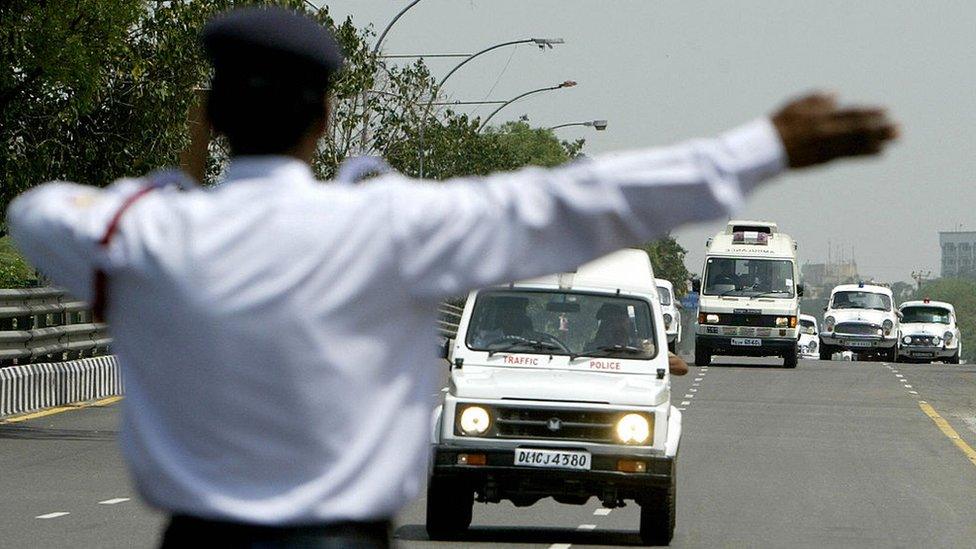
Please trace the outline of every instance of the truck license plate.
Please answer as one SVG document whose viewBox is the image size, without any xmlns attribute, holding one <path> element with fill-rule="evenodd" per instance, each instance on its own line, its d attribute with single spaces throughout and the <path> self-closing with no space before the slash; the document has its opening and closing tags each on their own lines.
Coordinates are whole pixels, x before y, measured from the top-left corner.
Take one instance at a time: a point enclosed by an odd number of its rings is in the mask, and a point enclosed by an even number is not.
<svg viewBox="0 0 976 549">
<path fill-rule="evenodd" d="M 589 452 L 583 451 L 565 451 L 516 448 L 514 462 L 515 466 L 587 470 L 591 470 L 591 457 Z"/>
<path fill-rule="evenodd" d="M 853 347 L 857 347 L 862 348 L 867 347 L 871 347 L 872 344 L 870 342 L 862 341 L 850 341 L 849 343 L 848 341 L 848 346 Z"/>
<path fill-rule="evenodd" d="M 761 339 L 755 338 L 732 338 L 730 343 L 734 346 L 745 346 L 758 347 L 762 345 Z"/>
</svg>

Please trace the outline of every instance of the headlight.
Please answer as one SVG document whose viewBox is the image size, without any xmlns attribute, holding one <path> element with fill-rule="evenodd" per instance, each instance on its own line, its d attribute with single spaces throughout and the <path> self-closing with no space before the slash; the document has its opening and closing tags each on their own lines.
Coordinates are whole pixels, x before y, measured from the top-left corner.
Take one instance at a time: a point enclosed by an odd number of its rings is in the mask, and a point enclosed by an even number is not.
<svg viewBox="0 0 976 549">
<path fill-rule="evenodd" d="M 487 410 L 479 406 L 470 406 L 463 409 L 460 416 L 459 424 L 463 433 L 467 435 L 472 435 L 483 434 L 489 429 L 491 421 L 490 416 Z"/>
<path fill-rule="evenodd" d="M 893 322 L 889 319 L 887 319 L 883 322 L 882 327 L 885 334 L 886 335 L 890 334 L 892 329 L 893 329 Z"/>
<path fill-rule="evenodd" d="M 624 443 L 637 444 L 641 444 L 645 442 L 650 438 L 651 432 L 650 425 L 647 419 L 641 415 L 633 413 L 623 416 L 618 422 L 616 428 L 616 433 L 619 440 Z"/>
<path fill-rule="evenodd" d="M 943 337 L 946 343 L 950 343 L 954 336 L 953 332 L 949 331 L 946 331 Z"/>
<path fill-rule="evenodd" d="M 664 323 L 666 328 L 669 327 L 673 320 L 673 317 L 669 314 L 664 314 L 663 317 Z"/>
<path fill-rule="evenodd" d="M 706 317 L 706 323 L 710 323 L 717 324 L 719 321 L 719 316 L 716 314 L 707 314 Z"/>
<path fill-rule="evenodd" d="M 932 339 L 932 343 L 936 346 L 941 345 L 942 341 L 942 339 L 938 336 L 934 336 Z"/>
<path fill-rule="evenodd" d="M 907 345 L 911 344 L 912 342 L 912 337 L 907 335 L 902 338 L 902 342 Z"/>
<path fill-rule="evenodd" d="M 832 332 L 834 328 L 835 321 L 834 317 L 830 316 L 829 316 L 824 319 L 825 326 L 825 330 L 828 332 Z"/>
<path fill-rule="evenodd" d="M 789 318 L 787 317 L 777 317 L 775 321 L 776 327 L 785 327 L 789 325 Z"/>
</svg>

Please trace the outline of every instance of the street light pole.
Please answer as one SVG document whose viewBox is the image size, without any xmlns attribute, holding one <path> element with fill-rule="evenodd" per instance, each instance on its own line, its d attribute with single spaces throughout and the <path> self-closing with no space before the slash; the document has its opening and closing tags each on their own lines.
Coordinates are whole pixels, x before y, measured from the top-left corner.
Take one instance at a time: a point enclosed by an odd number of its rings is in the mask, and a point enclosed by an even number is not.
<svg viewBox="0 0 976 549">
<path fill-rule="evenodd" d="M 607 120 L 594 120 L 592 121 L 578 122 L 570 123 L 566 123 L 554 126 L 548 128 L 550 131 L 565 127 L 578 126 L 594 127 L 598 131 L 602 131 L 606 130 L 607 126 Z"/>
<path fill-rule="evenodd" d="M 425 150 L 425 128 L 431 107 L 446 81 L 463 66 L 475 58 L 497 49 L 509 46 L 528 43 L 535 43 L 541 50 L 550 49 L 555 45 L 566 43 L 562 38 L 527 38 L 529 39 L 514 40 L 496 44 L 470 55 L 451 69 L 438 83 L 431 91 L 430 99 L 425 107 L 421 117 L 419 161 L 419 177 L 424 178 Z"/>
<path fill-rule="evenodd" d="M 400 11 L 395 16 L 384 29 L 378 38 L 374 46 L 372 53 L 375 58 L 378 53 L 382 43 L 394 24 L 410 9 L 422 0 L 412 0 L 409 4 Z"/>
<path fill-rule="evenodd" d="M 490 114 L 482 123 L 477 132 L 479 133 L 486 127 L 488 122 L 500 111 L 510 104 L 523 98 L 530 95 L 547 91 L 551 91 L 571 87 L 572 87 L 578 84 L 574 81 L 568 80 L 555 86 L 553 86 L 531 90 L 512 98 L 501 105 Z"/>
</svg>

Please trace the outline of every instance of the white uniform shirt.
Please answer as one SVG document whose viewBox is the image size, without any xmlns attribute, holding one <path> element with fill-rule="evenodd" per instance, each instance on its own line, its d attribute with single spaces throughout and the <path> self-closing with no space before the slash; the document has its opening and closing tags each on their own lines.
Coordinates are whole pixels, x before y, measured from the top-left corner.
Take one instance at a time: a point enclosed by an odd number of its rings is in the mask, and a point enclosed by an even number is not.
<svg viewBox="0 0 976 549">
<path fill-rule="evenodd" d="M 125 213 L 108 251 L 96 244 L 123 200 L 146 182 L 124 179 L 103 190 L 61 182 L 42 185 L 14 200 L 7 213 L 10 231 L 30 262 L 81 299 L 91 299 L 93 271 L 102 267 L 110 276 L 107 313 L 127 385 L 120 442 L 138 489 L 151 504 L 171 512 L 263 524 L 293 524 L 392 518 L 424 485 L 430 416 L 442 362 L 436 359 L 436 306 L 443 297 L 463 295 L 472 288 L 566 270 L 618 248 L 658 238 L 681 224 L 728 215 L 757 183 L 785 169 L 785 153 L 772 125 L 763 118 L 716 138 L 596 159 L 550 170 L 534 169 L 430 185 L 393 174 L 356 186 L 320 185 L 305 164 L 282 156 L 234 159 L 222 184 L 210 189 L 152 191 Z"/>
</svg>

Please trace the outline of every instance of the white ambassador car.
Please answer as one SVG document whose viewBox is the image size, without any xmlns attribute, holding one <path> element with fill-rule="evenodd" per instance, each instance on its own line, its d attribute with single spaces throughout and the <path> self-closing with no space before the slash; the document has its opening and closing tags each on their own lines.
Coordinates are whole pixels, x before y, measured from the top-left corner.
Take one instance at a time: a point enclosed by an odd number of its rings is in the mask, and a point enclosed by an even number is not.
<svg viewBox="0 0 976 549">
<path fill-rule="evenodd" d="M 448 341 L 445 351 L 452 370 L 442 404 L 434 411 L 426 525 L 430 539 L 451 539 L 463 533 L 471 523 L 473 502 L 496 503 L 509 499 L 516 507 L 527 507 L 548 496 L 561 504 L 584 505 L 596 496 L 606 508 L 622 507 L 628 499 L 640 507 L 640 537 L 645 544 L 668 545 L 675 526 L 676 464 L 681 431 L 681 413 L 671 403 L 669 363 L 660 299 L 647 253 L 629 248 L 581 266 L 576 271 L 479 290 L 469 296 L 460 320 L 457 339 Z"/>
<path fill-rule="evenodd" d="M 898 312 L 894 309 L 892 291 L 888 288 L 883 286 L 860 283 L 837 286 L 832 290 L 830 300 L 825 312 L 823 329 L 820 333 L 819 352 L 821 360 L 830 360 L 833 354 L 849 350 L 860 359 L 875 358 L 891 362 L 896 362 L 898 347 Z"/>
<path fill-rule="evenodd" d="M 655 280 L 660 298 L 662 309 L 664 326 L 667 337 L 667 344 L 669 351 L 676 352 L 677 346 L 680 342 L 682 336 L 680 312 L 673 288 L 673 284 L 668 280 L 657 278 Z"/>
<path fill-rule="evenodd" d="M 811 315 L 801 314 L 799 318 L 799 334 L 797 348 L 798 356 L 807 359 L 819 359 L 818 349 L 819 345 L 818 336 L 819 331 L 816 318 Z"/>
<path fill-rule="evenodd" d="M 900 338 L 898 354 L 898 362 L 925 362 L 940 361 L 950 364 L 959 364 L 962 347 L 960 332 L 956 323 L 956 315 L 953 305 L 943 302 L 927 300 L 902 303 L 899 311 L 902 316 L 900 323 Z"/>
</svg>

